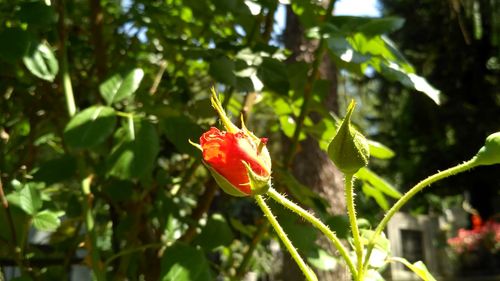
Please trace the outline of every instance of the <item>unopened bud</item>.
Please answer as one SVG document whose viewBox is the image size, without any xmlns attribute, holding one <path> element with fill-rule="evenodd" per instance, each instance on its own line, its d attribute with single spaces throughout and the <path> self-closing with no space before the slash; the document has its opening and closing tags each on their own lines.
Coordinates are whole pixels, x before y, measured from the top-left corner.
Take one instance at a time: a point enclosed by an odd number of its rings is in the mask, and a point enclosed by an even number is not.
<svg viewBox="0 0 500 281">
<path fill-rule="evenodd" d="M 478 152 L 475 157 L 475 162 L 479 165 L 487 165 L 500 164 L 500 131 L 492 134 L 487 137 L 484 145 Z"/>
<path fill-rule="evenodd" d="M 355 106 L 355 102 L 351 101 L 347 111 L 346 115 L 335 136 L 328 148 L 328 154 L 330 158 L 339 169 L 339 170 L 345 174 L 355 174 L 360 168 L 364 167 L 368 164 L 369 154 L 369 146 L 366 138 L 351 125 L 351 116 Z"/>
</svg>

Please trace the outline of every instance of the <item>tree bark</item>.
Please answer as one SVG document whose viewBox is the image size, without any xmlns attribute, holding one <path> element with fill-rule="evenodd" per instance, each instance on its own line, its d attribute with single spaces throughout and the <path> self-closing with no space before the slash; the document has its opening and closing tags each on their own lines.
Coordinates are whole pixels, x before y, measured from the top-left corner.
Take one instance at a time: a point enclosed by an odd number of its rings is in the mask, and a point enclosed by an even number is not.
<svg viewBox="0 0 500 281">
<path fill-rule="evenodd" d="M 340 171 L 336 169 L 327 155 L 319 146 L 317 141 L 307 136 L 307 139 L 301 142 L 293 164 L 293 172 L 295 176 L 299 181 L 319 194 L 329 202 L 331 207 L 329 211 L 333 214 L 345 214 L 345 205 L 343 177 Z M 287 27 L 284 34 L 285 46 L 293 52 L 291 59 L 294 61 L 304 61 L 310 63 L 314 60 L 314 52 L 318 46 L 318 41 L 308 41 L 304 39 L 303 32 L 297 16 L 292 12 L 290 7 L 287 7 Z M 338 112 L 337 69 L 328 56 L 324 56 L 321 62 L 319 70 L 321 79 L 325 79 L 331 82 L 330 85 L 329 94 L 324 102 L 327 108 L 336 113 Z M 319 280 L 325 281 L 336 280 L 349 280 L 349 275 L 346 268 L 339 266 L 336 270 L 328 272 L 317 272 Z M 283 280 L 302 280 L 302 275 L 289 257 L 285 255 L 283 274 Z M 325 238 L 320 238 L 319 243 L 332 254 L 336 252 L 330 242 Z M 313 120 L 318 121 L 320 116 L 310 116 Z"/>
</svg>

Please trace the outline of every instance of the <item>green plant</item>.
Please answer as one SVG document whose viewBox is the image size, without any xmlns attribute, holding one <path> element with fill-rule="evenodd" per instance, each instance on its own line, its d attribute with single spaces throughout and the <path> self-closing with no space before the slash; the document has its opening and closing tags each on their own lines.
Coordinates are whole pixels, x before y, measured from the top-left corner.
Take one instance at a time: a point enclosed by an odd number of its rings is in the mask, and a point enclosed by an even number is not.
<svg viewBox="0 0 500 281">
<path fill-rule="evenodd" d="M 477 166 L 486 165 L 500 164 L 500 132 L 488 136 L 484 145 L 473 159 L 430 176 L 413 187 L 406 193 L 390 208 L 374 230 L 359 229 L 354 201 L 354 193 L 353 182 L 357 172 L 368 164 L 369 152 L 368 143 L 362 134 L 352 127 L 351 118 L 355 105 L 353 100 L 349 106 L 347 113 L 329 146 L 328 152 L 330 157 L 337 167 L 344 173 L 345 193 L 351 234 L 353 255 L 350 255 L 335 233 L 320 220 L 298 205 L 289 200 L 273 188 L 270 177 L 271 163 L 265 144 L 244 126 L 240 129 L 230 121 L 223 109 L 214 89 L 212 89 L 212 105 L 216 110 L 227 132 L 221 132 L 213 128 L 205 134 L 213 135 L 211 141 L 207 141 L 207 136 L 203 135 L 200 139 L 201 145 L 191 143 L 203 153 L 204 163 L 216 179 L 217 183 L 229 194 L 235 196 L 253 196 L 286 248 L 300 268 L 307 280 L 312 281 L 318 280 L 314 272 L 304 261 L 271 211 L 262 194 L 266 195 L 312 224 L 316 228 L 325 234 L 339 252 L 355 281 L 372 280 L 384 280 L 377 270 L 386 263 L 393 262 L 401 262 L 425 281 L 435 281 L 435 279 L 420 260 L 412 264 L 402 257 L 394 257 L 390 255 L 389 243 L 383 232 L 389 221 L 409 200 L 424 188 L 440 180 L 471 169 Z M 374 249 L 380 251 L 385 258 L 383 262 L 374 267 L 370 260 Z M 240 136 L 236 141 L 234 136 Z M 267 163 L 262 166 L 258 163 Z"/>
</svg>

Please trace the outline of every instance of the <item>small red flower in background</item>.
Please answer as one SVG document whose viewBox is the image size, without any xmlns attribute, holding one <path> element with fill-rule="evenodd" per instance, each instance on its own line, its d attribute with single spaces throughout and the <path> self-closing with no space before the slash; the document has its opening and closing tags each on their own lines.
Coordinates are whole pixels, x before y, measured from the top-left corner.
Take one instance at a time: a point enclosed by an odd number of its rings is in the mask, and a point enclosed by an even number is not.
<svg viewBox="0 0 500 281">
<path fill-rule="evenodd" d="M 448 239 L 448 244 L 459 254 L 464 254 L 468 252 L 475 251 L 483 249 L 488 251 L 494 253 L 500 250 L 500 224 L 494 220 L 488 220 L 485 224 L 479 215 L 473 215 L 471 219 L 472 221 L 472 230 L 462 229 L 464 228 L 459 229 L 456 237 Z"/>
<path fill-rule="evenodd" d="M 209 170 L 219 186 L 227 193 L 234 196 L 248 196 L 260 194 L 266 192 L 269 187 L 269 183 L 271 172 L 271 161 L 269 153 L 266 147 L 267 139 L 257 137 L 245 127 L 243 120 L 241 129 L 231 122 L 224 111 L 213 88 L 212 90 L 211 103 L 216 110 L 226 130 L 222 131 L 214 127 L 211 128 L 200 137 L 200 144 L 191 143 L 202 151 L 203 158 L 203 162 Z"/>
<path fill-rule="evenodd" d="M 244 163 L 247 163 L 254 173 L 264 178 L 269 178 L 270 174 L 270 164 L 267 160 L 265 155 L 262 157 L 262 146 L 259 151 L 259 145 L 265 145 L 268 139 L 260 138 L 260 144 L 256 143 L 242 131 L 233 134 L 233 133 L 222 131 L 214 127 L 212 127 L 200 137 L 200 144 L 202 149 L 203 159 L 206 163 L 239 190 L 248 195 L 252 194 L 249 175 L 247 168 Z"/>
</svg>

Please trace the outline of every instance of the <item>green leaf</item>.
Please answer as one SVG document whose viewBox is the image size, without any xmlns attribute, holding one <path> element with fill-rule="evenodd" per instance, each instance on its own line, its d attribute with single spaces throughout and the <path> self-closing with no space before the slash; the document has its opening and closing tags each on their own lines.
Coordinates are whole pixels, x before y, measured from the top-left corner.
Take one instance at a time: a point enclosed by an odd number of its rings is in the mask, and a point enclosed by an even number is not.
<svg viewBox="0 0 500 281">
<path fill-rule="evenodd" d="M 272 208 L 275 210 L 278 217 L 278 220 L 295 247 L 299 249 L 299 251 L 304 253 L 308 253 L 318 248 L 315 242 L 317 238 L 317 232 L 315 228 L 311 227 L 295 214 L 281 208 Z"/>
<path fill-rule="evenodd" d="M 30 183 L 25 185 L 23 189 L 19 192 L 20 198 L 19 196 L 20 201 L 19 201 L 21 209 L 22 209 L 28 213 L 28 214 L 33 215 L 41 208 L 43 203 L 42 201 L 41 194 L 36 185 Z"/>
<path fill-rule="evenodd" d="M 113 179 L 108 181 L 106 186 L 103 190 L 109 197 L 113 202 L 122 202 L 127 201 L 132 199 L 134 195 L 134 181 L 124 180 Z"/>
<path fill-rule="evenodd" d="M 262 63 L 259 67 L 257 71 L 257 75 L 259 79 L 263 82 L 264 86 L 273 91 L 280 94 L 287 95 L 289 88 L 289 81 L 286 67 L 284 63 L 278 60 L 266 57 L 264 57 Z"/>
<path fill-rule="evenodd" d="M 426 281 L 436 281 L 436 280 L 429 271 L 425 265 L 422 261 L 418 261 L 412 264 L 410 262 L 403 258 L 399 257 L 392 257 L 390 261 L 394 261 L 399 262 L 403 264 L 411 270 L 423 280 Z"/>
<path fill-rule="evenodd" d="M 150 122 L 144 120 L 139 123 L 135 123 L 135 137 L 133 140 L 127 129 L 123 128 L 117 134 L 117 144 L 113 149 L 107 161 L 108 170 L 107 174 L 122 179 L 140 178 L 151 174 L 159 149 L 159 138 L 157 134 L 156 129 Z"/>
<path fill-rule="evenodd" d="M 48 210 L 43 210 L 35 215 L 33 218 L 33 226 L 39 230 L 44 231 L 53 231 L 57 229 L 61 223 L 60 219 L 58 218 L 63 215 L 64 215 L 64 212 L 55 212 Z"/>
<path fill-rule="evenodd" d="M 317 14 L 318 6 L 317 4 L 307 0 L 297 0 L 295 1 L 291 1 L 291 7 L 294 13 L 298 16 L 300 21 L 305 28 L 310 28 L 318 25 L 319 18 Z"/>
<path fill-rule="evenodd" d="M 367 22 L 357 27 L 358 31 L 370 37 L 376 35 L 380 35 L 392 32 L 399 29 L 403 26 L 405 21 L 403 18 L 395 17 L 387 17 L 383 18 L 372 18 Z"/>
<path fill-rule="evenodd" d="M 320 270 L 329 271 L 334 270 L 337 266 L 338 263 L 336 259 L 325 251 L 319 248 L 316 248 L 313 252 L 308 255 L 307 254 L 307 259 L 308 263 Z"/>
<path fill-rule="evenodd" d="M 220 214 L 213 214 L 208 220 L 206 224 L 203 228 L 201 232 L 194 241 L 194 244 L 200 245 L 205 251 L 210 252 L 221 246 L 228 246 L 233 240 L 233 235 L 232 231 L 224 217 Z"/>
<path fill-rule="evenodd" d="M 373 188 L 371 185 L 366 182 L 362 184 L 362 190 L 363 192 L 366 196 L 374 198 L 378 205 L 384 210 L 388 210 L 389 208 L 389 204 L 382 192 L 381 192 L 377 189 Z"/>
<path fill-rule="evenodd" d="M 27 23 L 30 28 L 34 26 L 35 27 L 42 27 L 49 26 L 57 21 L 57 17 L 53 7 L 46 5 L 41 1 L 33 2 L 23 3 L 20 10 L 18 15 L 20 20 Z"/>
<path fill-rule="evenodd" d="M 93 106 L 80 112 L 71 119 L 67 125 L 64 132 L 64 138 L 67 144 L 75 148 L 88 148 L 101 143 L 113 132 L 116 124 L 116 118 L 114 109 L 110 107 L 100 106 Z"/>
<path fill-rule="evenodd" d="M 329 226 L 332 231 L 335 231 L 336 235 L 341 239 L 343 239 L 347 238 L 350 232 L 350 224 L 349 219 L 347 215 L 331 215 L 326 218 L 325 223 Z"/>
<path fill-rule="evenodd" d="M 62 156 L 42 163 L 37 171 L 33 175 L 34 180 L 40 182 L 45 182 L 47 186 L 70 178 L 76 174 L 76 160 L 74 157 L 67 155 Z"/>
<path fill-rule="evenodd" d="M 22 241 L 27 237 L 23 237 L 29 230 L 31 217 L 24 211 L 19 207 L 19 192 L 13 192 L 7 195 L 7 199 L 9 203 L 9 210 L 14 225 L 16 237 L 16 241 Z M 13 236 L 11 231 L 9 220 L 5 211 L 2 205 L 0 213 L 0 224 L 1 228 L 0 235 L 0 245 L 2 245 L 1 241 L 5 241 L 8 243 L 13 243 L 10 245 L 15 245 L 13 240 Z"/>
<path fill-rule="evenodd" d="M 366 273 L 363 281 L 385 281 L 385 280 L 378 271 L 377 271 L 373 269 L 369 269 Z"/>
<path fill-rule="evenodd" d="M 167 248 L 163 254 L 163 257 L 161 261 L 161 272 L 160 277 L 162 281 L 200 281 L 213 280 L 209 265 L 202 251 L 182 243 L 178 242 Z"/>
<path fill-rule="evenodd" d="M 11 63 L 15 63 L 24 56 L 30 45 L 30 34 L 24 30 L 20 28 L 8 28 L 0 32 L 0 59 Z"/>
<path fill-rule="evenodd" d="M 361 180 L 369 182 L 373 187 L 387 195 L 396 199 L 400 198 L 402 195 L 399 191 L 383 179 L 373 172 L 367 168 L 362 168 L 356 173 L 356 177 Z"/>
<path fill-rule="evenodd" d="M 235 70 L 235 63 L 227 57 L 223 56 L 215 59 L 210 62 L 209 74 L 217 81 L 232 86 L 236 85 L 236 77 L 234 72 Z"/>
<path fill-rule="evenodd" d="M 376 158 L 383 159 L 389 159 L 395 156 L 395 152 L 386 146 L 378 142 L 372 140 L 368 140 L 368 142 L 370 150 L 370 155 Z"/>
<path fill-rule="evenodd" d="M 380 73 L 384 76 L 389 79 L 398 80 L 402 84 L 407 87 L 414 89 L 423 93 L 433 100 L 436 104 L 440 105 L 440 91 L 436 89 L 428 83 L 426 79 L 413 73 L 411 73 L 401 68 L 399 65 L 388 62 L 381 64 L 381 69 Z"/>
<path fill-rule="evenodd" d="M 32 182 L 24 185 L 21 190 L 13 192 L 7 195 L 7 200 L 8 198 L 9 203 L 17 206 L 30 215 L 34 215 L 41 208 L 43 204 L 41 194 L 38 188 L 40 186 L 37 184 Z"/>
<path fill-rule="evenodd" d="M 59 68 L 58 62 L 54 54 L 50 48 L 47 44 L 43 43 L 32 42 L 23 58 L 23 62 L 27 69 L 34 75 L 41 79 L 53 82 L 58 72 Z"/>
<path fill-rule="evenodd" d="M 326 39 L 327 45 L 331 53 L 342 61 L 347 63 L 354 64 L 360 64 L 369 60 L 370 56 L 359 51 L 353 46 L 351 44 L 345 37 L 338 34 L 333 34 Z"/>
<path fill-rule="evenodd" d="M 143 78 L 144 74 L 143 69 L 137 68 L 128 72 L 124 77 L 120 74 L 115 74 L 100 85 L 99 88 L 101 95 L 106 101 L 108 105 L 118 102 L 131 96 L 138 88 Z"/>
<path fill-rule="evenodd" d="M 375 243 L 375 248 L 380 250 L 386 253 L 387 254 L 389 254 L 391 250 L 390 247 L 390 243 L 389 241 L 383 232 L 376 238 Z M 374 235 L 375 231 L 367 229 L 360 229 L 361 242 L 363 245 L 367 245 Z"/>
<path fill-rule="evenodd" d="M 328 202 L 323 198 L 316 193 L 312 191 L 309 187 L 301 183 L 288 171 L 279 167 L 275 167 L 273 170 L 273 175 L 276 181 L 285 186 L 287 186 L 288 190 L 291 194 L 299 203 L 317 210 L 326 210 L 328 207 Z"/>
<path fill-rule="evenodd" d="M 244 225 L 239 219 L 234 218 L 230 218 L 230 223 L 233 228 L 248 237 L 253 237 L 254 234 L 256 230 L 256 226 L 252 224 L 248 225 Z"/>
<path fill-rule="evenodd" d="M 362 33 L 369 37 L 380 35 L 392 32 L 402 27 L 404 23 L 404 19 L 397 17 L 374 18 L 372 17 L 346 16 L 335 16 L 330 19 L 331 20 L 327 23 L 335 28 L 329 27 L 327 31 L 347 36 L 354 33 Z"/>
<path fill-rule="evenodd" d="M 193 121 L 188 117 L 183 115 L 179 115 L 165 118 L 161 120 L 162 124 L 162 128 L 167 138 L 177 149 L 181 153 L 185 153 L 193 157 L 200 157 L 199 151 L 194 147 L 188 143 L 188 140 L 191 140 L 197 143 L 199 138 L 202 134 L 203 130 L 197 123 Z"/>
</svg>

